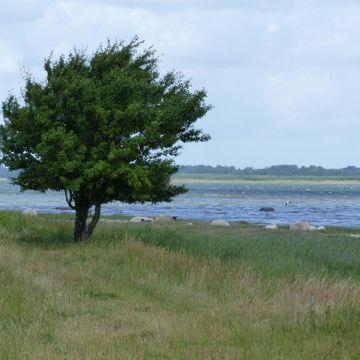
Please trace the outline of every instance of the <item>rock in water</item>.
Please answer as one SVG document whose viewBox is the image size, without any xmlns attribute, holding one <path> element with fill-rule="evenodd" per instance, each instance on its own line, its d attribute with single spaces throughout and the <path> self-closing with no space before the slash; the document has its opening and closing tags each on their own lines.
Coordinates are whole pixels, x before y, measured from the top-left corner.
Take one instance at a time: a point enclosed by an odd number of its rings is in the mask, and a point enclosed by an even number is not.
<svg viewBox="0 0 360 360">
<path fill-rule="evenodd" d="M 273 212 L 276 210 L 272 207 L 262 207 L 258 210 L 260 211 L 265 212 Z"/>
<path fill-rule="evenodd" d="M 38 216 L 38 214 L 36 210 L 31 208 L 27 209 L 26 209 L 22 212 L 22 216 L 23 215 L 30 218 L 34 218 Z"/>
<path fill-rule="evenodd" d="M 231 225 L 226 221 L 222 219 L 215 219 L 217 220 L 213 220 L 211 223 L 211 226 L 221 226 L 226 227 Z"/>
<path fill-rule="evenodd" d="M 160 215 L 159 216 L 155 216 L 154 221 L 176 221 L 177 219 L 177 217 L 176 216 Z"/>
<path fill-rule="evenodd" d="M 311 227 L 309 222 L 305 221 L 299 221 L 301 222 L 297 222 L 290 225 L 290 230 L 297 231 L 307 231 L 311 230 Z"/>
<path fill-rule="evenodd" d="M 135 216 L 137 217 L 133 217 L 130 221 L 130 222 L 135 223 L 149 222 L 153 222 L 153 219 L 148 217 L 147 217 Z"/>
<path fill-rule="evenodd" d="M 266 225 L 264 228 L 268 230 L 277 230 L 278 228 L 276 224 L 268 224 L 270 225 Z"/>
</svg>

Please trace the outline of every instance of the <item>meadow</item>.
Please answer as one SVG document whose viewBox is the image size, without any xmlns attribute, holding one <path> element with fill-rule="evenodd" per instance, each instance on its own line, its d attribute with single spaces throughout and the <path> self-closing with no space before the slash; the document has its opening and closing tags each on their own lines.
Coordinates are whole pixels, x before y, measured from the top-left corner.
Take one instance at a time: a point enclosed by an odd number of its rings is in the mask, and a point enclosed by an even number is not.
<svg viewBox="0 0 360 360">
<path fill-rule="evenodd" d="M 234 224 L 228 228 L 217 228 L 205 223 L 171 222 L 140 224 L 101 222 L 96 230 L 91 242 L 84 244 L 73 244 L 71 216 L 45 215 L 30 220 L 17 213 L 1 212 L 0 217 L 0 359 L 356 359 L 360 357 L 360 240 L 350 234 L 360 234 L 359 230 L 331 228 L 324 232 L 296 233 L 283 228 L 272 232 L 249 224 Z"/>
<path fill-rule="evenodd" d="M 213 173 L 188 173 L 178 172 L 174 178 L 176 182 L 182 183 L 183 182 L 215 182 L 219 181 L 242 182 L 252 182 L 283 183 L 293 183 L 295 184 L 302 183 L 337 184 L 342 184 L 346 183 L 351 184 L 358 184 L 360 180 L 360 176 L 348 176 L 344 175 L 332 176 L 320 176 L 298 175 L 244 175 L 220 173 L 219 174 Z"/>
</svg>

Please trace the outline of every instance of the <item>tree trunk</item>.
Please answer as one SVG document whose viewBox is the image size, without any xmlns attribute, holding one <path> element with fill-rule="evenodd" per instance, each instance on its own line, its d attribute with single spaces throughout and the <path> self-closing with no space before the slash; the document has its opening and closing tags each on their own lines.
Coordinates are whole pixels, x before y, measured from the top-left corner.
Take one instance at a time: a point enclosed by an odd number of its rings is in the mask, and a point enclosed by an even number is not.
<svg viewBox="0 0 360 360">
<path fill-rule="evenodd" d="M 95 207 L 95 211 L 90 223 L 87 224 L 87 220 L 89 208 L 89 206 L 81 205 L 75 207 L 76 211 L 75 225 L 74 232 L 74 240 L 77 242 L 83 242 L 88 241 L 90 237 L 98 222 L 100 217 L 101 209 L 101 205 L 96 203 Z"/>
<path fill-rule="evenodd" d="M 76 213 L 75 218 L 74 239 L 74 240 L 78 242 L 85 241 L 85 234 L 87 223 L 88 210 L 88 206 L 75 204 L 75 209 Z"/>
</svg>

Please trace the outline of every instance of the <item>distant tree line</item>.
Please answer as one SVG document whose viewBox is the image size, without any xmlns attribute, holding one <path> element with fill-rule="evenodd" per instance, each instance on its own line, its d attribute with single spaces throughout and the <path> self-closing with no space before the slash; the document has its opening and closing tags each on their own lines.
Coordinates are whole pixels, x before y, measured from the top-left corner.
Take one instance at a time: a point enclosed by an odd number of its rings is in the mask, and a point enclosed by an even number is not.
<svg viewBox="0 0 360 360">
<path fill-rule="evenodd" d="M 226 166 L 192 165 L 194 166 L 186 165 L 179 166 L 179 173 L 195 174 L 217 174 L 250 175 L 294 176 L 360 176 L 360 167 L 353 166 L 337 169 L 329 169 L 318 166 L 311 165 L 311 166 L 283 165 L 276 165 L 260 169 L 256 169 L 251 167 L 247 167 L 243 169 L 237 168 L 234 166 Z"/>
<path fill-rule="evenodd" d="M 181 165 L 179 168 L 178 173 L 183 174 L 224 174 L 244 176 L 258 175 L 277 176 L 327 176 L 360 177 L 360 167 L 350 166 L 338 169 L 329 169 L 318 166 L 302 166 L 300 167 L 296 165 L 276 165 L 260 169 L 256 169 L 251 167 L 248 167 L 241 169 L 234 166 L 227 166 L 193 165 Z M 0 166 L 0 178 L 7 178 L 18 175 L 18 172 L 10 172 L 5 166 Z"/>
</svg>

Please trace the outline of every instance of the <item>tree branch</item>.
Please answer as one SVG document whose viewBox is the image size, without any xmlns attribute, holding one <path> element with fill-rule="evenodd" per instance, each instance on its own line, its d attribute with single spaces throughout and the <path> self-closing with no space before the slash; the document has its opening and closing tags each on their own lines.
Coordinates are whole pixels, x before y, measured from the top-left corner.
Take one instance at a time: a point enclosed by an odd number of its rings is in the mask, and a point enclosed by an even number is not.
<svg viewBox="0 0 360 360">
<path fill-rule="evenodd" d="M 86 227 L 86 235 L 87 239 L 90 237 L 98 222 L 100 217 L 101 211 L 101 205 L 100 203 L 96 203 L 95 206 L 95 211 L 91 221 Z"/>
<path fill-rule="evenodd" d="M 75 204 L 73 205 L 72 203 L 74 199 L 73 200 L 73 195 L 71 191 L 68 192 L 68 190 L 64 190 L 65 194 L 66 201 L 68 205 L 71 209 L 75 210 Z"/>
</svg>

